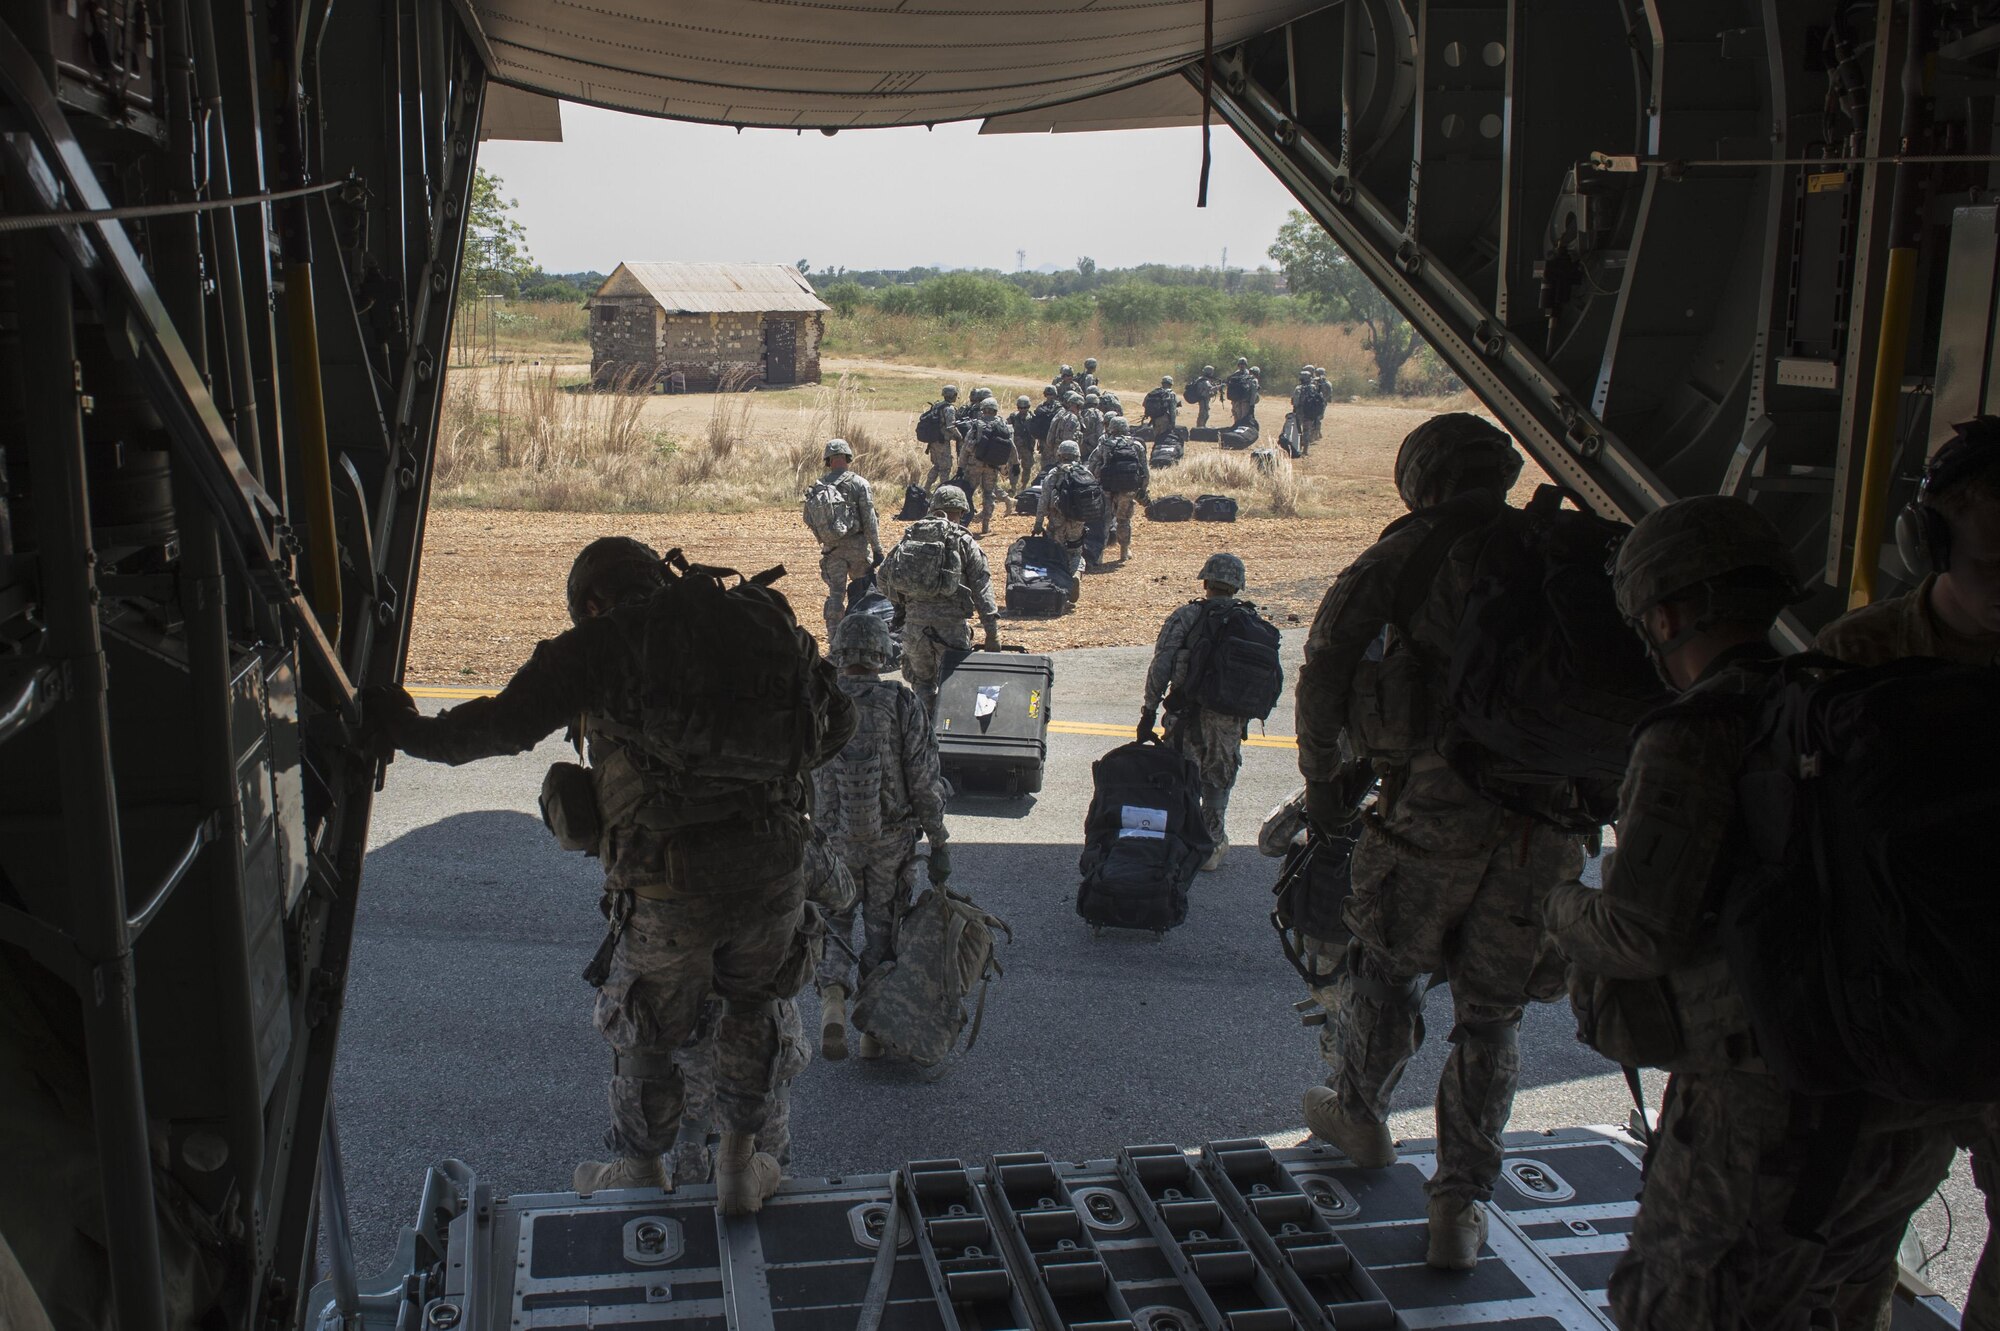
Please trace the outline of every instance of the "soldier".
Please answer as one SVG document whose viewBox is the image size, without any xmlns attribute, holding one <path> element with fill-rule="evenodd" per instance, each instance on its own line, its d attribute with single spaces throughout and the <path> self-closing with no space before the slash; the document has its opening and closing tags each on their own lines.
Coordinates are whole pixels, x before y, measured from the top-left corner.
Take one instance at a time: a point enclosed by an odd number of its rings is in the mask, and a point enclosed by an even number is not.
<svg viewBox="0 0 2000 1331">
<path fill-rule="evenodd" d="M 1077 442 L 1081 451 L 1081 413 L 1083 402 L 1080 394 L 1071 392 L 1062 399 L 1062 408 L 1052 417 L 1042 444 L 1042 455 L 1045 468 L 1053 466 L 1061 444 L 1066 441 Z"/>
<path fill-rule="evenodd" d="M 1014 457 L 1014 442 L 1008 425 L 998 417 L 999 403 L 989 395 L 979 403 L 979 415 L 967 424 L 959 461 L 959 471 L 970 488 L 981 495 L 980 534 L 988 532 L 1000 488 L 1001 469 L 1005 464 L 987 460 L 1002 455 Z"/>
<path fill-rule="evenodd" d="M 881 567 L 879 584 L 904 615 L 902 676 L 933 716 L 944 651 L 972 649 L 967 614 L 977 614 L 984 632 L 984 650 L 999 650 L 998 612 L 986 559 L 976 539 L 961 525 L 970 508 L 966 495 L 957 486 L 945 485 L 931 495 L 929 516 L 912 525 Z"/>
<path fill-rule="evenodd" d="M 845 613 L 847 585 L 867 575 L 882 556 L 877 515 L 868 481 L 850 469 L 854 451 L 844 439 L 831 439 L 822 453 L 827 473 L 806 492 L 805 510 L 806 522 L 822 546 L 820 571 L 828 591 L 823 610 L 829 640 Z"/>
<path fill-rule="evenodd" d="M 1062 406 L 1058 391 L 1052 384 L 1042 388 L 1042 400 L 1031 413 L 1032 429 L 1032 441 L 1037 451 L 1037 471 L 1046 470 L 1055 446 L 1047 442 L 1048 430 L 1056 415 L 1060 413 Z"/>
<path fill-rule="evenodd" d="M 1086 390 L 1097 386 L 1099 381 L 1096 372 L 1098 365 L 1098 360 L 1094 357 L 1087 357 L 1084 362 L 1084 371 L 1079 377 L 1079 383 Z"/>
<path fill-rule="evenodd" d="M 1059 367 L 1058 377 L 1052 383 L 1065 401 L 1072 392 L 1080 395 L 1082 386 L 1078 380 L 1072 366 L 1066 364 Z"/>
<path fill-rule="evenodd" d="M 695 1035 L 673 1055 L 681 1071 L 684 1090 L 684 1107 L 670 1172 L 675 1187 L 711 1181 L 715 1146 L 715 1031 L 723 1008 L 720 1000 L 712 995 L 704 1004 Z M 811 1050 L 804 1038 L 796 997 L 788 997 L 778 1004 L 779 1050 L 766 1118 L 756 1137 L 757 1150 L 785 1166 L 790 1162 L 789 1087 L 810 1062 Z M 845 912 L 850 924 L 857 894 L 855 881 L 821 826 L 814 825 L 805 853 L 806 895 L 829 921 Z M 834 949 L 822 956 L 821 969 Z"/>
<path fill-rule="evenodd" d="M 1186 392 L 1186 400 L 1197 407 L 1196 429 L 1207 427 L 1211 404 L 1218 391 L 1214 367 L 1205 365 L 1198 376 L 1189 383 Z"/>
<path fill-rule="evenodd" d="M 1215 848 L 1201 868 L 1209 872 L 1219 868 L 1227 848 L 1226 815 L 1230 796 L 1241 767 L 1241 743 L 1247 736 L 1247 719 L 1214 712 L 1179 697 L 1176 690 L 1186 685 L 1193 635 L 1207 616 L 1234 606 L 1248 576 L 1241 558 L 1227 552 L 1210 555 L 1198 574 L 1206 595 L 1173 611 L 1162 625 L 1147 677 L 1138 735 L 1141 740 L 1156 738 L 1154 725 L 1164 699 L 1168 712 L 1166 741 L 1188 756 L 1200 770 L 1202 818 Z"/>
<path fill-rule="evenodd" d="M 801 988 L 816 960 L 817 916 L 806 908 L 803 862 L 808 835 L 803 782 L 783 781 L 730 794 L 688 793 L 639 746 L 646 671 L 663 668 L 647 649 L 654 596 L 667 581 L 660 556 L 635 539 L 612 536 L 582 550 L 569 573 L 568 600 L 575 627 L 540 644 L 502 691 L 425 718 L 401 688 L 377 686 L 363 697 L 363 735 L 371 750 L 452 763 L 526 751 L 562 725 L 577 721 L 590 753 L 590 819 L 602 828 L 596 842 L 606 870 L 605 911 L 613 926 L 586 976 L 600 986 L 593 1017 L 615 1054 L 609 1093 L 613 1160 L 579 1164 L 571 1181 L 576 1191 L 666 1185 L 660 1154 L 674 1146 L 683 1107 L 683 1081 L 672 1057 L 695 1030 L 704 1002 L 712 992 L 724 1002 L 716 1031 L 716 1110 L 722 1129 L 717 1161 L 718 1204 L 726 1214 L 754 1213 L 779 1184 L 779 1166 L 755 1144 L 767 1117 L 779 1050 L 776 1006 Z M 854 732 L 854 712 L 829 665 L 814 654 L 813 704 L 827 719 L 823 748 L 799 756 L 808 771 L 831 757 Z"/>
<path fill-rule="evenodd" d="M 1172 375 L 1162 375 L 1159 386 L 1147 394 L 1142 404 L 1152 429 L 1152 438 L 1158 440 L 1177 425 L 1177 412 L 1181 402 L 1173 387 Z"/>
<path fill-rule="evenodd" d="M 1098 478 L 1110 504 L 1121 564 L 1128 559 L 1135 506 L 1150 502 L 1150 465 L 1148 451 L 1140 442 L 1129 435 L 1127 422 L 1121 415 L 1109 418 L 1105 440 L 1091 453 L 1085 464 Z"/>
<path fill-rule="evenodd" d="M 1036 458 L 1032 422 L 1031 399 L 1023 393 L 1015 399 L 1016 410 L 1007 420 L 1016 450 L 1016 459 L 1008 468 L 1008 483 L 1010 491 L 1016 492 L 1032 482 Z"/>
<path fill-rule="evenodd" d="M 1672 1075 L 1648 1153 L 1639 1215 L 1607 1288 L 1614 1321 L 1626 1331 L 1871 1325 L 1854 1304 L 1893 1285 L 1895 1254 L 1909 1219 L 1948 1171 L 1953 1148 L 1947 1132 L 1920 1123 L 1927 1111 L 1860 1096 L 1839 1098 L 1860 1117 L 1846 1161 L 1827 1159 L 1813 1147 L 1840 1114 L 1833 1100 L 1790 1093 L 1766 1067 L 1722 946 L 1715 903 L 1734 851 L 1748 835 L 1738 813 L 1737 778 L 1747 742 L 1746 711 L 1730 702 L 1763 692 L 1777 657 L 1767 638 L 1780 610 L 1800 596 L 1787 543 L 1769 519 L 1736 498 L 1704 495 L 1669 505 L 1645 518 L 1619 548 L 1614 577 L 1615 599 L 1671 688 L 1700 704 L 1666 710 L 1637 732 L 1618 803 L 1619 850 L 1606 867 L 1601 890 L 1566 881 L 1547 898 L 1543 917 L 1556 944 L 1578 970 L 1572 989 L 1599 1050 L 1629 1065 L 1665 1066 Z M 1815 1226 L 1788 1214 L 1807 1187 L 1826 1190 Z"/>
<path fill-rule="evenodd" d="M 1232 410 L 1232 427 L 1240 427 L 1253 415 L 1258 396 L 1258 384 L 1251 371 L 1247 358 L 1239 357 L 1235 371 L 1228 376 L 1224 386 L 1226 396 Z"/>
<path fill-rule="evenodd" d="M 1444 673 L 1467 591 L 1444 555 L 1450 536 L 1490 524 L 1524 463 L 1508 437 L 1477 416 L 1458 412 L 1431 418 L 1406 437 L 1395 463 L 1396 486 L 1413 515 L 1397 524 L 1343 572 L 1325 596 L 1310 631 L 1296 698 L 1301 767 L 1313 822 L 1331 831 L 1353 817 L 1342 790 L 1343 737 L 1382 774 L 1383 792 L 1367 819 L 1352 861 L 1353 890 L 1344 913 L 1362 951 L 1344 982 L 1342 1062 L 1336 1076 L 1306 1092 L 1303 1112 L 1311 1129 L 1365 1168 L 1385 1168 L 1397 1155 L 1384 1119 L 1390 1095 L 1421 1040 L 1426 977 L 1441 972 L 1450 984 L 1456 1019 L 1437 1102 L 1438 1167 L 1430 1183 L 1428 1264 L 1443 1269 L 1471 1270 L 1488 1227 L 1484 1207 L 1501 1167 L 1501 1141 L 1519 1077 L 1518 1030 L 1526 1001 L 1550 1001 L 1562 991 L 1562 963 L 1543 949 L 1537 905 L 1556 883 L 1579 873 L 1583 859 L 1578 839 L 1488 799 L 1465 782 L 1437 751 L 1448 693 Z M 1405 623 L 1395 623 L 1403 583 L 1413 576 L 1429 589 Z M 1377 683 L 1372 703 L 1356 684 Z"/>
<path fill-rule="evenodd" d="M 1095 485 L 1095 474 L 1089 474 L 1080 459 L 1080 450 L 1074 438 L 1057 445 L 1055 465 L 1044 475 L 1042 501 L 1036 515 L 1033 534 L 1039 536 L 1045 533 L 1063 546 L 1069 556 L 1071 577 L 1069 601 L 1072 606 L 1080 601 L 1081 578 L 1086 522 L 1072 519 L 1057 512 L 1057 501 L 1071 472 L 1085 472 Z"/>
<path fill-rule="evenodd" d="M 936 740 L 926 708 L 906 684 L 881 678 L 894 650 L 888 630 L 877 618 L 858 616 L 844 623 L 832 647 L 841 689 L 853 701 L 859 719 L 855 736 L 834 760 L 815 772 L 815 808 L 840 857 L 857 882 L 864 940 L 859 957 L 859 980 L 892 957 L 896 923 L 913 896 L 918 835 L 929 838 L 928 874 L 932 885 L 942 884 L 951 873 Z M 850 953 L 836 942 L 826 949 L 817 975 L 822 1005 L 821 1049 L 830 1061 L 846 1057 L 846 1003 L 858 988 Z M 854 907 L 830 919 L 830 930 L 841 943 L 852 938 Z M 858 1051 L 863 1059 L 880 1058 L 883 1049 L 865 1032 Z"/>
<path fill-rule="evenodd" d="M 956 385 L 944 384 L 939 392 L 943 404 L 939 407 L 941 431 L 939 439 L 926 445 L 930 468 L 923 486 L 927 490 L 950 480 L 958 445 L 962 438 L 962 432 L 955 420 L 956 412 L 954 406 L 958 393 Z"/>
<path fill-rule="evenodd" d="M 1319 415 L 1324 404 L 1312 379 L 1312 367 L 1306 366 L 1298 371 L 1298 383 L 1291 395 L 1291 405 L 1301 453 L 1305 453 L 1318 438 Z"/>
<path fill-rule="evenodd" d="M 1078 443 L 1082 452 L 1087 457 L 1104 436 L 1106 415 L 1101 409 L 1101 400 L 1095 392 L 1085 392 L 1080 416 L 1081 430 Z"/>
<path fill-rule="evenodd" d="M 2000 665 L 2000 418 L 1983 417 L 1956 427 L 1956 434 L 1927 461 L 1918 495 L 1896 524 L 1905 563 L 1923 577 L 1914 589 L 1850 613 L 1819 632 L 1815 649 L 1863 667 L 1910 657 L 1936 657 L 1971 665 Z M 1983 1194 L 1990 1234 L 1973 1273 L 1962 1320 L 1968 1331 L 2000 1331 L 2000 1257 L 1995 1254 L 1993 1234 L 2000 1229 L 2000 1107 L 1989 1106 L 1979 1122 L 1961 1135 L 1958 1144 L 1971 1150 L 1972 1179 Z M 1893 1290 L 1884 1290 L 1882 1300 L 1855 1324 L 1872 1328 Z"/>
</svg>

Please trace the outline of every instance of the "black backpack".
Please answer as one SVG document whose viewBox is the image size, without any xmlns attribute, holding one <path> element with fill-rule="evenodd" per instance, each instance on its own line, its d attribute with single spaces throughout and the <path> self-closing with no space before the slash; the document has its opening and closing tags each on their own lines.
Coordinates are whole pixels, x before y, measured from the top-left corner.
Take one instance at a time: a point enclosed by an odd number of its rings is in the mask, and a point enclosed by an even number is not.
<svg viewBox="0 0 2000 1331">
<path fill-rule="evenodd" d="M 1114 749 L 1093 764 L 1094 794 L 1086 816 L 1076 911 L 1093 926 L 1145 929 L 1163 933 L 1185 921 L 1188 883 L 1214 848 L 1200 813 L 1200 772 L 1191 759 L 1164 744 L 1132 742 Z"/>
<path fill-rule="evenodd" d="M 945 441 L 944 415 L 948 406 L 940 400 L 929 405 L 916 421 L 915 434 L 918 441 L 927 444 L 937 444 Z"/>
<path fill-rule="evenodd" d="M 1176 404 L 1176 396 L 1171 389 L 1161 387 L 1147 393 L 1142 403 L 1146 415 L 1150 418 L 1168 416 L 1174 411 Z"/>
<path fill-rule="evenodd" d="M 1181 495 L 1167 495 L 1156 499 L 1147 505 L 1145 512 L 1149 520 L 1159 522 L 1189 521 L 1195 516 L 1195 502 Z"/>
<path fill-rule="evenodd" d="M 912 484 L 906 485 L 903 505 L 897 515 L 897 520 L 906 522 L 918 520 L 928 513 L 929 493 L 921 487 Z"/>
<path fill-rule="evenodd" d="M 980 435 L 973 449 L 973 455 L 982 464 L 992 467 L 1004 467 L 1015 460 L 1014 445 L 1010 428 L 1001 422 L 990 422 L 979 425 Z"/>
<path fill-rule="evenodd" d="M 1234 498 L 1213 494 L 1205 494 L 1197 497 L 1194 503 L 1193 518 L 1198 521 L 1215 522 L 1235 522 L 1238 512 L 1238 503 Z"/>
<path fill-rule="evenodd" d="M 1478 540 L 1469 592 L 1453 642 L 1447 682 L 1448 722 L 1441 749 L 1467 781 L 1500 803 L 1580 831 L 1589 831 L 1612 817 L 1634 725 L 1669 700 L 1642 646 L 1616 609 L 1608 566 L 1629 528 L 1594 514 L 1562 507 L 1562 491 L 1543 485 L 1524 510 L 1503 510 Z M 1578 807 L 1552 814 L 1548 789 L 1573 782 Z"/>
<path fill-rule="evenodd" d="M 1030 414 L 1029 430 L 1031 441 L 1038 443 L 1043 442 L 1046 438 L 1050 422 L 1059 409 L 1058 404 L 1045 399 L 1042 403 L 1037 405 Z"/>
<path fill-rule="evenodd" d="M 1273 891 L 1274 903 L 1270 918 L 1287 959 L 1308 985 L 1318 987 L 1330 984 L 1344 967 L 1338 962 L 1322 973 L 1306 960 L 1302 943 L 1307 938 L 1335 951 L 1345 947 L 1351 936 L 1344 919 L 1344 905 L 1352 890 L 1351 863 L 1360 827 L 1359 820 L 1331 836 L 1308 823 L 1306 840 L 1289 848 Z"/>
<path fill-rule="evenodd" d="M 1992 761 L 2000 747 L 2000 670 L 1915 658 L 1861 669 L 1810 653 L 1777 663 L 1765 691 L 1745 697 L 1696 697 L 1656 712 L 1741 707 L 1748 713 L 1746 758 L 1736 780 L 1744 856 L 1721 892 L 1720 935 L 1733 977 L 1747 1005 L 1761 1056 L 1787 1089 L 1814 1096 L 1862 1092 L 1911 1103 L 1991 1102 L 2000 1096 L 2000 915 L 1990 837 L 2000 822 L 2000 785 Z"/>
<path fill-rule="evenodd" d="M 1098 478 L 1101 486 L 1108 494 L 1119 495 L 1135 493 L 1142 488 L 1145 470 L 1141 445 L 1137 441 L 1119 440 L 1106 443 L 1107 457 Z"/>
<path fill-rule="evenodd" d="M 1260 720 L 1267 719 L 1276 706 L 1283 687 L 1280 632 L 1247 601 L 1236 601 L 1224 609 L 1206 608 L 1214 603 L 1198 602 L 1204 606 L 1203 616 L 1190 636 L 1188 666 L 1182 683 L 1165 702 L 1169 710 L 1179 712 L 1193 706 L 1224 715 Z"/>
<path fill-rule="evenodd" d="M 1055 512 L 1067 520 L 1088 523 L 1098 520 L 1106 513 L 1105 491 L 1098 481 L 1086 468 L 1079 465 L 1063 471 L 1050 501 Z"/>
</svg>

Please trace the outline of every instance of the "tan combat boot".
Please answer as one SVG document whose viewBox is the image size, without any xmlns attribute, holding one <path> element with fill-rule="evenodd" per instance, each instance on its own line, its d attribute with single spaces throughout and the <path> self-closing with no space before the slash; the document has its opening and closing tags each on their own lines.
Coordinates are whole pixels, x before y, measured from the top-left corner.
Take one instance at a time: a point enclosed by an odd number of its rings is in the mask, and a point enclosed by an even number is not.
<svg viewBox="0 0 2000 1331">
<path fill-rule="evenodd" d="M 750 1133 L 724 1132 L 721 1137 L 716 1156 L 715 1181 L 718 1208 L 725 1215 L 744 1215 L 758 1213 L 764 1201 L 778 1190 L 782 1171 L 773 1156 L 756 1151 L 755 1135 Z"/>
<path fill-rule="evenodd" d="M 583 1194 L 612 1189 L 655 1188 L 671 1190 L 660 1156 L 650 1155 L 643 1157 L 622 1157 L 609 1161 L 580 1163 L 573 1172 L 572 1191 Z"/>
<path fill-rule="evenodd" d="M 1227 843 L 1219 843 L 1214 848 L 1211 854 L 1201 866 L 1202 871 L 1211 872 L 1219 870 L 1224 859 L 1227 848 Z"/>
<path fill-rule="evenodd" d="M 863 1031 L 859 1043 L 859 1055 L 862 1059 L 869 1060 L 880 1059 L 884 1054 L 885 1050 L 881 1043 L 871 1034 Z"/>
<path fill-rule="evenodd" d="M 1385 1168 L 1395 1163 L 1398 1157 L 1393 1139 L 1385 1124 L 1357 1117 L 1342 1108 L 1337 1093 L 1325 1086 L 1316 1086 L 1305 1091 L 1302 1107 L 1304 1120 L 1312 1133 L 1340 1150 L 1359 1167 L 1371 1169 Z"/>
<path fill-rule="evenodd" d="M 1432 1196 L 1428 1205 L 1429 1240 L 1426 1261 L 1430 1267 L 1441 1270 L 1470 1271 L 1476 1267 L 1479 1252 L 1488 1235 L 1488 1219 L 1483 1206 L 1475 1200 L 1446 1196 Z"/>
<path fill-rule="evenodd" d="M 847 1057 L 847 993 L 843 986 L 830 986 L 821 995 L 822 1012 L 821 1049 L 823 1057 L 830 1061 L 841 1061 Z"/>
</svg>

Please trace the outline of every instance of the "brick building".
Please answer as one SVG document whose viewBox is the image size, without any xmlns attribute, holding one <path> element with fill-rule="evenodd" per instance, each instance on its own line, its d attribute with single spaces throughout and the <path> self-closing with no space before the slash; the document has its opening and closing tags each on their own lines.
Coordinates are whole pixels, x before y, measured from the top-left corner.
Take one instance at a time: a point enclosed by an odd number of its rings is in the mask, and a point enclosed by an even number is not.
<svg viewBox="0 0 2000 1331">
<path fill-rule="evenodd" d="M 826 306 L 797 268 L 782 264 L 712 264 L 635 262 L 620 264 L 589 302 L 593 379 L 602 385 L 649 373 L 664 383 L 682 375 L 686 389 L 707 391 L 725 382 L 745 386 L 817 382 L 820 377 L 819 351 Z"/>
</svg>

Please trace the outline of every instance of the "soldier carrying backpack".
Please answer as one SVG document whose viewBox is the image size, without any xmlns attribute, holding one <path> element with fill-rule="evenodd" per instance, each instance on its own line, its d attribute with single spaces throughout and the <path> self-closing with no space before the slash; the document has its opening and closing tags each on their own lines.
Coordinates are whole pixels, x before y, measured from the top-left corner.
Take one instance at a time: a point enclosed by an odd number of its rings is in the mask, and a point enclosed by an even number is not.
<svg viewBox="0 0 2000 1331">
<path fill-rule="evenodd" d="M 1082 464 L 1077 442 L 1071 438 L 1057 445 L 1055 466 L 1042 477 L 1042 503 L 1037 512 L 1033 534 L 1040 537 L 1044 532 L 1062 544 L 1070 561 L 1070 604 L 1079 602 L 1081 582 L 1077 575 L 1083 564 L 1086 530 L 1094 523 L 1101 522 L 1106 512 L 1105 494 L 1094 475 Z"/>
<path fill-rule="evenodd" d="M 567 596 L 574 627 L 540 645 L 502 691 L 425 718 L 401 688 L 377 687 L 363 695 L 362 739 L 372 751 L 451 763 L 524 752 L 577 717 L 591 767 L 557 764 L 543 787 L 544 816 L 567 847 L 595 852 L 605 863 L 606 913 L 613 927 L 585 975 L 599 986 L 594 1022 L 613 1050 L 609 1160 L 578 1165 L 574 1189 L 665 1187 L 661 1155 L 675 1144 L 683 1103 L 682 1075 L 673 1056 L 693 1033 L 711 991 L 723 1000 L 715 1048 L 721 1139 L 716 1166 L 717 1203 L 726 1214 L 754 1213 L 779 1184 L 778 1162 L 756 1151 L 779 1063 L 778 1005 L 801 990 L 816 962 L 820 927 L 805 898 L 806 778 L 854 735 L 855 711 L 782 595 L 771 588 L 781 568 L 747 581 L 616 536 L 586 546 L 571 569 Z"/>
<path fill-rule="evenodd" d="M 1568 881 L 1549 894 L 1543 914 L 1551 938 L 1577 970 L 1571 984 L 1581 1039 L 1627 1067 L 1660 1066 L 1672 1072 L 1628 1249 L 1610 1279 L 1611 1314 L 1625 1328 L 1748 1326 L 1804 1326 L 1832 1307 L 1841 1325 L 1871 1325 L 1894 1278 L 1897 1246 L 1911 1216 L 1949 1171 L 1955 1133 L 1967 1127 L 2000 1089 L 1999 983 L 1991 960 L 2000 940 L 1985 840 L 2000 809 L 1984 758 L 2000 740 L 1992 670 L 1913 661 L 1842 673 L 1823 657 L 1780 661 L 1768 638 L 1779 611 L 1801 597 L 1788 542 L 1769 519 L 1738 498 L 1706 495 L 1673 503 L 1645 518 L 1617 552 L 1617 606 L 1679 697 L 1637 730 L 1617 812 L 1619 846 L 1598 889 Z M 1950 789 L 1954 809 L 1924 813 L 1924 790 Z"/>
<path fill-rule="evenodd" d="M 941 387 L 941 398 L 927 406 L 915 423 L 915 437 L 925 447 L 930 469 L 922 487 L 927 490 L 949 480 L 954 472 L 956 450 L 963 434 L 957 422 L 955 405 L 958 392 L 956 385 L 946 384 Z"/>
<path fill-rule="evenodd" d="M 1237 599 L 1247 579 L 1243 561 L 1231 553 L 1212 554 L 1198 573 L 1206 595 L 1175 610 L 1162 625 L 1148 674 L 1138 733 L 1141 740 L 1155 737 L 1155 723 L 1163 702 L 1168 714 L 1168 741 L 1191 758 L 1200 771 L 1202 814 L 1214 849 L 1202 867 L 1217 870 L 1227 849 L 1226 816 L 1230 795 L 1241 766 L 1241 748 L 1249 720 L 1269 717 L 1282 689 L 1278 630 L 1258 614 L 1253 603 Z"/>
<path fill-rule="evenodd" d="M 1087 459 L 1086 466 L 1096 477 L 1107 498 L 1122 563 L 1129 558 L 1135 506 L 1150 502 L 1151 467 L 1146 447 L 1128 433 L 1127 423 L 1121 415 L 1108 419 L 1106 437 Z"/>
<path fill-rule="evenodd" d="M 821 576 L 828 590 L 823 609 L 829 640 L 845 612 L 847 587 L 866 576 L 882 556 L 876 511 L 869 482 L 851 470 L 853 450 L 844 439 L 832 439 L 824 448 L 825 475 L 806 490 L 802 516 L 821 547 Z"/>
<path fill-rule="evenodd" d="M 885 557 L 878 573 L 879 587 L 904 614 L 903 677 L 930 711 L 934 708 L 944 652 L 972 650 L 967 614 L 976 614 L 982 623 L 986 650 L 998 650 L 998 612 L 987 562 L 977 540 L 960 524 L 970 505 L 963 490 L 947 484 L 930 496 L 930 514 L 912 525 Z"/>
</svg>

